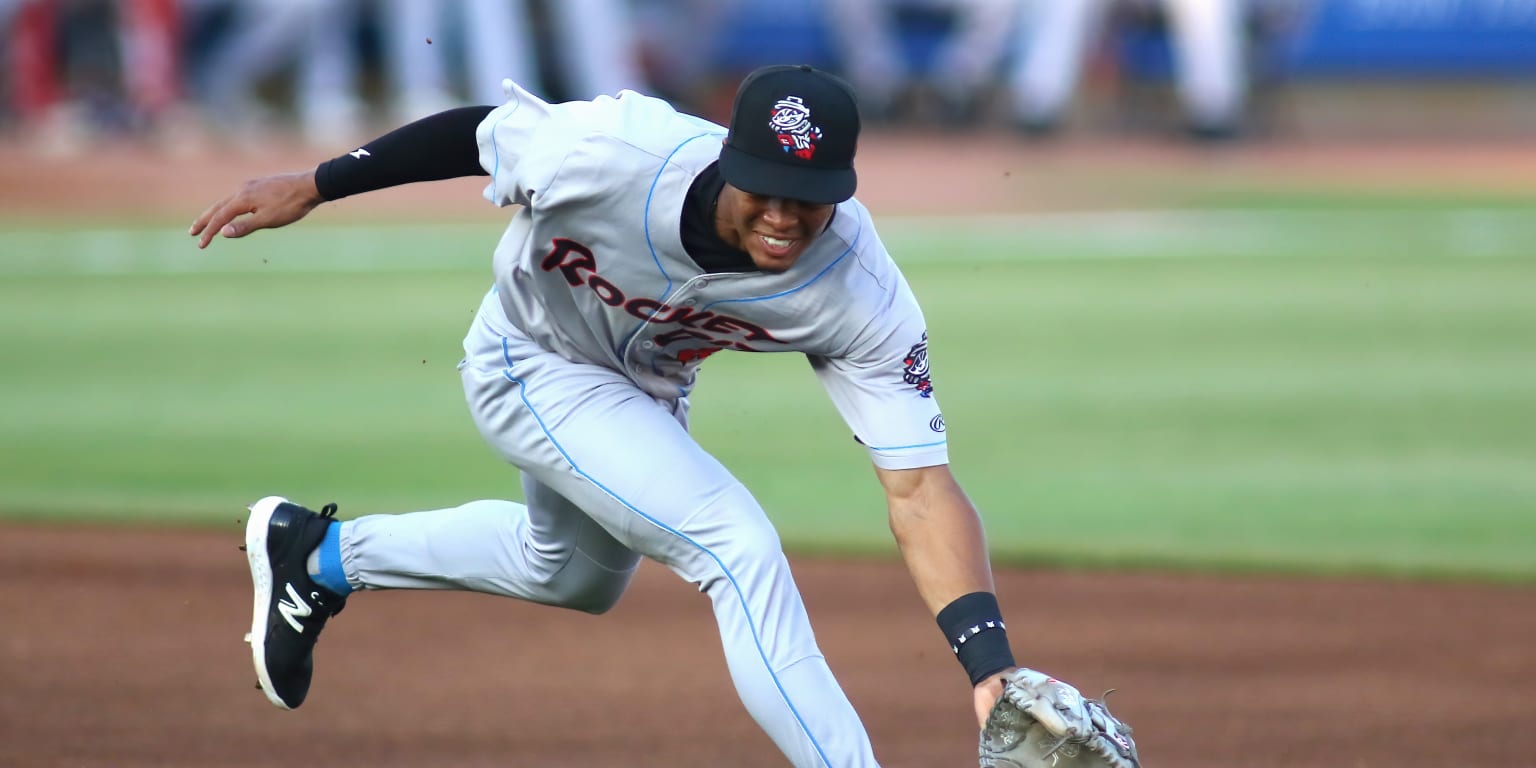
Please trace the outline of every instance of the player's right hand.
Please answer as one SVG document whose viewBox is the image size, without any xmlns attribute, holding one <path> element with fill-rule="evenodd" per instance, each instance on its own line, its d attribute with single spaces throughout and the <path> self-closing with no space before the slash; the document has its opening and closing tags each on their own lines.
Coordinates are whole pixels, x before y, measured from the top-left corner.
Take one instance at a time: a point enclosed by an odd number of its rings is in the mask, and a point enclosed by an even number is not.
<svg viewBox="0 0 1536 768">
<path fill-rule="evenodd" d="M 217 234 L 227 238 L 237 238 L 261 229 L 281 227 L 299 220 L 324 201 L 317 190 L 313 171 L 273 175 L 247 181 L 234 193 L 218 201 L 204 211 L 191 225 L 188 235 L 199 238 L 198 248 L 206 248 Z"/>
<path fill-rule="evenodd" d="M 973 699 L 979 727 L 984 728 L 992 710 L 1004 693 L 1006 681 L 1017 667 L 1011 667 L 990 676 L 973 687 L 974 694 Z"/>
</svg>

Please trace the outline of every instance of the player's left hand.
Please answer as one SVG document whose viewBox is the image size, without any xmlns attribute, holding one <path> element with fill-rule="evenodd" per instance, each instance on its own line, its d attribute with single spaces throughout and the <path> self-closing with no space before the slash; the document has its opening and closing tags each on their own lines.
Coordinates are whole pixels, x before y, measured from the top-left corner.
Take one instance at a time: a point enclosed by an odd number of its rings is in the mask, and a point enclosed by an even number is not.
<svg viewBox="0 0 1536 768">
<path fill-rule="evenodd" d="M 1131 728 L 1115 718 L 1101 700 L 1086 699 L 1072 686 L 1031 669 L 1020 668 L 1004 674 L 1002 693 L 988 712 L 980 735 L 979 756 L 981 768 L 1141 768 Z"/>
<path fill-rule="evenodd" d="M 227 238 L 237 238 L 261 229 L 281 227 L 299 220 L 324 201 L 315 185 L 314 172 L 310 171 L 262 177 L 245 182 L 240 189 L 215 203 L 203 212 L 190 227 L 189 235 L 199 238 L 198 248 L 206 248 L 217 234 Z"/>
</svg>

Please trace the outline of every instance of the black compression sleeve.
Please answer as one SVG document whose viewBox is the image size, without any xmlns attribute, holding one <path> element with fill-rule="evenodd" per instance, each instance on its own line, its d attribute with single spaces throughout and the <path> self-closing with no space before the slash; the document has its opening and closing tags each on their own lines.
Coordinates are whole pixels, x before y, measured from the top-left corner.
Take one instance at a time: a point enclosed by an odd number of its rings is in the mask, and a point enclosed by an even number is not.
<svg viewBox="0 0 1536 768">
<path fill-rule="evenodd" d="M 351 195 L 408 183 L 489 174 L 479 165 L 479 150 L 475 135 L 478 124 L 494 109 L 488 105 L 458 108 L 435 114 L 404 126 L 376 139 L 357 150 L 322 163 L 316 168 L 315 179 L 318 192 L 325 200 L 334 200 Z"/>
</svg>

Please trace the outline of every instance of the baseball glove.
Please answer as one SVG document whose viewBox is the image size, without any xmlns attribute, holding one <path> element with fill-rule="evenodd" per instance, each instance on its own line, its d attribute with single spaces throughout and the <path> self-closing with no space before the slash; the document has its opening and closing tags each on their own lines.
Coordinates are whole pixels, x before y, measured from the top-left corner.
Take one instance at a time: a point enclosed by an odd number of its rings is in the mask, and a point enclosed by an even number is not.
<svg viewBox="0 0 1536 768">
<path fill-rule="evenodd" d="M 1074 687 L 1034 670 L 1019 668 L 1006 679 L 1004 692 L 990 713 L 980 736 L 979 752 L 980 768 L 1141 768 L 1131 728 L 1112 716 L 1102 700 L 1086 700 Z"/>
</svg>

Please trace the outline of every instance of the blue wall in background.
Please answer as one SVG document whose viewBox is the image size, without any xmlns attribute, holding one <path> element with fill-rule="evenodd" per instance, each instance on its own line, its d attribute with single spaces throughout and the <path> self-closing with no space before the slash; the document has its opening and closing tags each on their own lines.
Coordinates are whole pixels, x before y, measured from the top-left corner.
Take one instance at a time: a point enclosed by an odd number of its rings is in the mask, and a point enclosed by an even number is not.
<svg viewBox="0 0 1536 768">
<path fill-rule="evenodd" d="M 1293 74 L 1412 76 L 1515 76 L 1536 74 L 1536 0 L 1320 0 L 1296 34 L 1282 45 L 1281 60 Z"/>
<path fill-rule="evenodd" d="M 1536 75 L 1536 0 L 1313 0 L 1261 55 L 1268 74 L 1295 77 L 1319 76 L 1406 77 L 1443 76 L 1516 77 Z M 836 69 L 840 63 L 836 42 L 827 27 L 820 0 L 774 0 L 774 2 L 740 2 L 711 55 L 721 69 L 744 71 L 765 63 L 798 62 Z M 1127 32 L 1116 39 L 1115 51 L 1131 74 L 1153 77 L 1166 76 L 1171 64 L 1167 43 L 1161 35 Z M 945 30 L 944 17 L 914 11 L 903 15 L 902 38 L 916 69 L 921 72 Z"/>
</svg>

